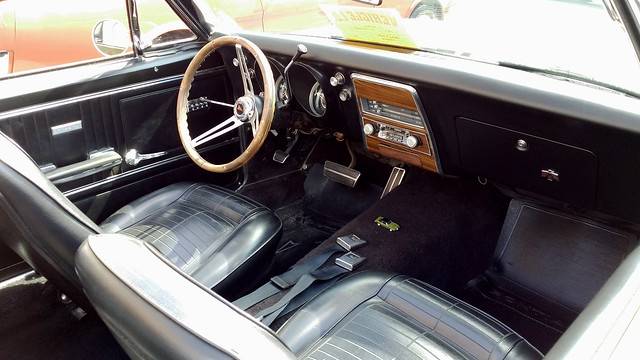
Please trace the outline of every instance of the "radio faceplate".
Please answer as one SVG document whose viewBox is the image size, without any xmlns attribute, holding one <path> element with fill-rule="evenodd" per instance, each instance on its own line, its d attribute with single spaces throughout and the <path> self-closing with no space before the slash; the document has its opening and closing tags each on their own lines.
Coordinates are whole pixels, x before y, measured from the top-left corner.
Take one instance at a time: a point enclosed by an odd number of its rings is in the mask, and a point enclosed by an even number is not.
<svg viewBox="0 0 640 360">
<path fill-rule="evenodd" d="M 429 127 L 425 117 L 415 89 L 407 85 L 358 74 L 352 74 L 352 78 L 359 108 L 365 143 L 368 151 L 436 172 L 440 171 L 439 165 Z"/>
</svg>

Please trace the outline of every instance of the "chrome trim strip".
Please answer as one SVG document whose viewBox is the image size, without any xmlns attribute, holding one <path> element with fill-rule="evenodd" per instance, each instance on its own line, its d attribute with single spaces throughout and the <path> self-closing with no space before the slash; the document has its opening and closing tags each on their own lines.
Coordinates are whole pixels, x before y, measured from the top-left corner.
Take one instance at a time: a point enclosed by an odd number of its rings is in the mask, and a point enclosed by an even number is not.
<svg viewBox="0 0 640 360">
<path fill-rule="evenodd" d="M 160 85 L 174 81 L 181 80 L 184 76 L 181 74 L 168 77 L 141 82 L 116 88 L 93 93 L 50 102 L 42 104 L 33 105 L 0 113 L 0 121 L 5 119 L 29 114 L 35 112 L 75 103 L 107 96 L 128 91 L 138 90 L 153 86 Z M 218 73 L 221 73 L 227 70 L 220 68 L 212 68 L 199 71 L 196 76 L 201 76 Z"/>
<path fill-rule="evenodd" d="M 50 127 L 52 137 L 53 136 L 55 136 L 64 134 L 75 131 L 83 129 L 82 120 L 77 120 L 70 122 Z"/>
<path fill-rule="evenodd" d="M 57 169 L 56 165 L 55 165 L 52 163 L 48 163 L 39 167 L 42 172 L 42 173 L 46 174 L 52 171 Z"/>
<path fill-rule="evenodd" d="M 1 282 L 0 283 L 0 289 L 3 289 L 11 286 L 15 284 L 16 283 L 23 281 L 30 277 L 35 275 L 36 274 L 34 270 L 30 270 L 26 272 L 21 274 L 20 274 L 8 279 Z"/>
<path fill-rule="evenodd" d="M 294 355 L 272 330 L 262 324 L 218 295 L 198 283 L 167 261 L 163 259 L 141 240 L 119 234 L 104 234 L 89 237 L 86 243 L 96 260 L 77 259 L 81 271 L 83 262 L 89 265 L 99 264 L 105 267 L 100 271 L 107 271 L 159 312 L 177 323 L 193 335 L 234 358 L 241 360 L 248 359 L 295 359 Z"/>
<path fill-rule="evenodd" d="M 396 88 L 407 91 L 411 94 L 417 109 L 424 125 L 424 131 L 426 128 L 426 135 L 429 141 L 429 145 L 438 169 L 438 173 L 442 174 L 443 173 L 440 160 L 437 149 L 436 143 L 433 137 L 433 131 L 427 117 L 418 93 L 416 89 L 409 85 L 392 81 L 371 76 L 358 73 L 351 73 L 351 80 L 360 80 L 370 82 L 384 86 Z M 354 85 L 354 90 L 357 102 L 361 125 L 361 131 L 365 148 L 366 146 L 366 135 L 363 130 L 364 122 L 362 105 L 355 86 Z"/>
</svg>

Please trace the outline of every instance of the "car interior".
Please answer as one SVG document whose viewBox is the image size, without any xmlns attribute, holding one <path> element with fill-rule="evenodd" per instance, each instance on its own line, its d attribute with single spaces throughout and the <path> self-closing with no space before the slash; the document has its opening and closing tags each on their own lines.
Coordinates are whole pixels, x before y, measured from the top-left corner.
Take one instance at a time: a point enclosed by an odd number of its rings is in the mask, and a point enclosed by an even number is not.
<svg viewBox="0 0 640 360">
<path fill-rule="evenodd" d="M 439 55 L 337 39 L 249 32 L 208 34 L 192 0 L 168 1 L 198 38 L 171 51 L 160 49 L 156 55 L 98 62 L 47 72 L 4 79 L 0 102 L 0 354 L 6 358 L 185 359 L 207 358 L 262 359 L 539 359 L 627 358 L 640 328 L 635 315 L 640 305 L 640 252 L 637 248 L 640 216 L 640 100 L 612 91 L 511 68 Z"/>
</svg>

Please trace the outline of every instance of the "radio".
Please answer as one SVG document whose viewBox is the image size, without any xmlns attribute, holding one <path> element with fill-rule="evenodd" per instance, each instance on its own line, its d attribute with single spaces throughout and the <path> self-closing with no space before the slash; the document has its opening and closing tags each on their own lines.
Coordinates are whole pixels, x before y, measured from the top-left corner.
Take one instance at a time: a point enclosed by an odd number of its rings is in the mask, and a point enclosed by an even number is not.
<svg viewBox="0 0 640 360">
<path fill-rule="evenodd" d="M 417 166 L 430 171 L 439 172 L 439 166 L 427 119 L 422 108 L 416 89 L 406 84 L 355 73 L 351 75 L 357 101 L 364 138 L 364 143 L 367 151 L 388 158 L 400 161 L 405 164 Z"/>
<path fill-rule="evenodd" d="M 390 125 L 369 122 L 364 125 L 364 132 L 366 135 L 375 136 L 381 139 L 404 145 L 410 148 L 416 148 L 420 144 L 419 139 L 407 130 L 395 127 Z"/>
</svg>

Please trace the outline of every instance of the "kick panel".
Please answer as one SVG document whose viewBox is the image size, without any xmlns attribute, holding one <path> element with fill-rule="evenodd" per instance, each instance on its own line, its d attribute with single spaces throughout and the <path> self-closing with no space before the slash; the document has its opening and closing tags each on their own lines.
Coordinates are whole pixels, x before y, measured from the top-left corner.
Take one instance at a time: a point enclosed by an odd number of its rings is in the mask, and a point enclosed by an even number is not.
<svg viewBox="0 0 640 360">
<path fill-rule="evenodd" d="M 394 159 L 435 172 L 440 171 L 433 141 L 427 120 L 415 89 L 408 85 L 359 74 L 353 74 L 352 78 L 359 110 L 365 144 L 370 152 Z"/>
</svg>

